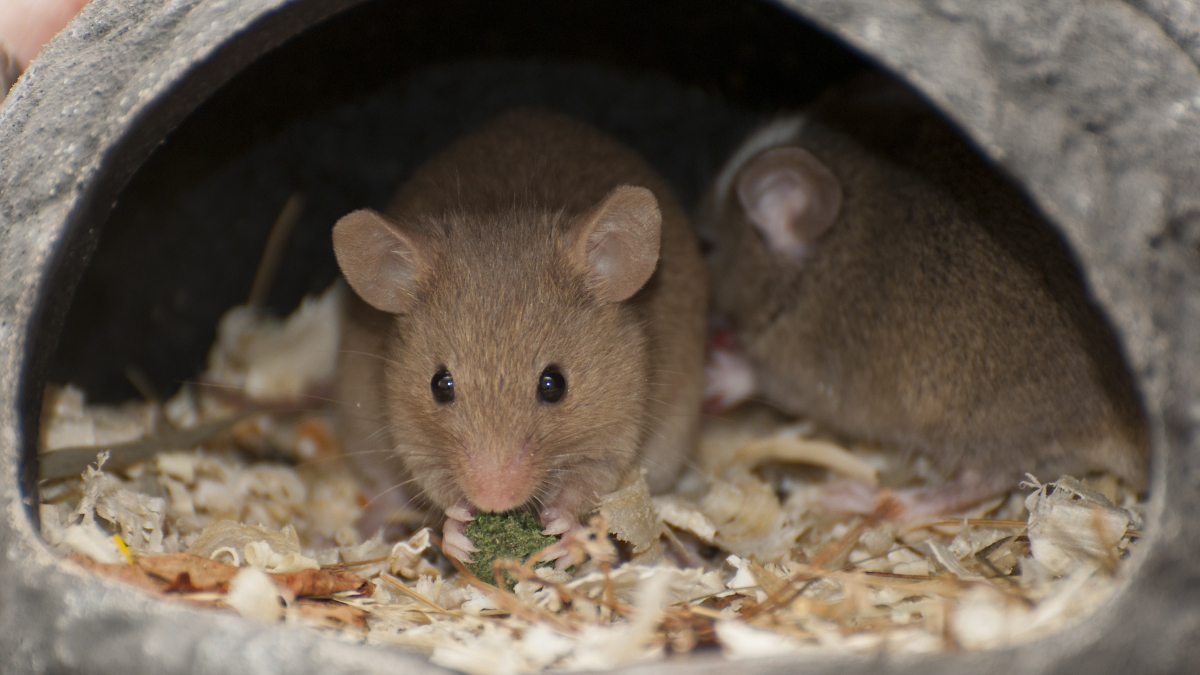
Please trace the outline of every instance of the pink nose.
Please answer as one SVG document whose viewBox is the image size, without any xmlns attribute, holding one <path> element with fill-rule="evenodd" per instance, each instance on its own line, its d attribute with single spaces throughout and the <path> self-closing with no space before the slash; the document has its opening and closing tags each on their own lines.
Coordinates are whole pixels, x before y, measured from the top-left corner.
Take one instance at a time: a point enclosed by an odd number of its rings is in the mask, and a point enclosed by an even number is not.
<svg viewBox="0 0 1200 675">
<path fill-rule="evenodd" d="M 514 453 L 510 455 L 492 456 L 490 454 L 478 453 L 468 461 L 467 472 L 463 485 L 468 500 L 478 508 L 486 511 L 497 512 L 507 511 L 522 505 L 531 497 L 536 484 L 531 475 L 531 468 L 523 457 L 523 453 Z"/>
<path fill-rule="evenodd" d="M 481 510 L 492 512 L 504 512 L 522 505 L 529 496 L 522 490 L 515 486 L 505 485 L 495 485 L 493 486 L 486 486 L 476 491 L 474 495 L 469 495 L 470 501 Z"/>
</svg>

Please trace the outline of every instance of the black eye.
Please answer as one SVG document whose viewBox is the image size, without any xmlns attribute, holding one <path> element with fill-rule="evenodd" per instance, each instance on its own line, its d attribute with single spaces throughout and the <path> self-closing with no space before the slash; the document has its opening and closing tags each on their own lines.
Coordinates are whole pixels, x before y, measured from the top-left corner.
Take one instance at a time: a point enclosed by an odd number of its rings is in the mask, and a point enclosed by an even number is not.
<svg viewBox="0 0 1200 675">
<path fill-rule="evenodd" d="M 555 403 L 561 400 L 566 391 L 566 380 L 556 366 L 549 366 L 544 370 L 539 379 L 537 390 L 538 397 L 543 401 L 549 403 Z"/>
<path fill-rule="evenodd" d="M 431 381 L 431 389 L 434 399 L 440 403 L 448 403 L 453 402 L 455 396 L 454 391 L 454 383 L 453 376 L 444 368 L 435 373 Z"/>
</svg>

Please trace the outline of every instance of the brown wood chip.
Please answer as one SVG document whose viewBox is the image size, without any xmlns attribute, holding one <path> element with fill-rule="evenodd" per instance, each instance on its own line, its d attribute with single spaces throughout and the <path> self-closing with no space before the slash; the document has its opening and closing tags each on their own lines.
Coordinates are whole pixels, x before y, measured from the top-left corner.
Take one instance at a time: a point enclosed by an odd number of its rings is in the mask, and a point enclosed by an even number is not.
<svg viewBox="0 0 1200 675">
<path fill-rule="evenodd" d="M 138 558 L 136 565 L 101 564 L 81 556 L 72 556 L 82 565 L 97 572 L 155 592 L 193 593 L 198 592 L 227 592 L 231 580 L 240 569 L 221 562 L 186 553 L 169 555 Z M 344 591 L 356 591 L 363 596 L 373 595 L 373 584 L 352 572 L 335 569 L 308 570 L 287 574 L 272 574 L 273 581 L 282 589 L 288 590 L 296 597 L 325 596 Z"/>
<path fill-rule="evenodd" d="M 343 624 L 359 628 L 366 628 L 365 613 L 362 609 L 334 601 L 328 601 L 308 599 L 296 600 L 294 607 L 305 617 L 324 623 Z"/>
<path fill-rule="evenodd" d="M 137 565 L 150 574 L 167 582 L 167 590 L 181 592 L 214 591 L 224 592 L 228 590 L 229 581 L 237 574 L 238 568 L 217 561 L 186 553 L 140 558 Z"/>
<path fill-rule="evenodd" d="M 71 559 L 91 571 L 157 594 L 163 592 L 166 586 L 163 582 L 150 576 L 140 567 L 123 563 L 111 564 L 97 562 L 80 554 L 71 554 Z"/>
<path fill-rule="evenodd" d="M 343 591 L 356 590 L 362 595 L 369 596 L 373 593 L 373 586 L 355 573 L 344 570 L 328 569 L 321 570 L 305 570 L 285 575 L 272 575 L 297 597 L 316 596 L 321 596 Z"/>
</svg>

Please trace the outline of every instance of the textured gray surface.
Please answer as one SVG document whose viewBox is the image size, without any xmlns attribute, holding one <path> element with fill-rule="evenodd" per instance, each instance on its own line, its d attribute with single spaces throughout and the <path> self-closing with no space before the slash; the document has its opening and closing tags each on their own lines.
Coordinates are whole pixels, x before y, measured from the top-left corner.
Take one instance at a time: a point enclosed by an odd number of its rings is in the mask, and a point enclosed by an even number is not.
<svg viewBox="0 0 1200 675">
<path fill-rule="evenodd" d="M 137 1 L 92 3 L 45 51 L 0 108 L 0 370 L 0 498 L 0 662 L 5 672 L 194 673 L 442 672 L 421 660 L 398 652 L 358 648 L 298 631 L 257 625 L 226 613 L 193 611 L 179 604 L 159 601 L 94 577 L 50 552 L 36 535 L 22 495 L 19 457 L 34 440 L 24 433 L 41 385 L 28 379 L 47 355 L 45 332 L 55 328 L 31 319 L 60 312 L 42 286 L 44 277 L 63 266 L 77 265 L 90 246 L 85 231 L 103 222 L 120 187 L 155 144 L 199 101 L 257 55 L 347 2 L 287 3 L 280 0 Z"/>
<path fill-rule="evenodd" d="M 1017 649 L 925 659 L 907 657 L 780 659 L 735 666 L 747 672 L 1037 672 L 1179 673 L 1200 662 L 1200 490 L 1200 454 L 1196 434 L 1200 408 L 1200 191 L 1194 157 L 1200 157 L 1200 88 L 1195 7 L 1185 3 L 1041 0 L 791 0 L 787 4 L 891 68 L 922 90 L 1022 184 L 1063 232 L 1085 266 L 1092 289 L 1122 336 L 1145 399 L 1156 444 L 1147 539 L 1128 567 L 1133 581 L 1113 602 L 1072 630 Z M 143 0 L 93 4 L 50 47 L 0 109 L 0 514 L 0 660 L 9 672 L 173 673 L 178 672 L 433 672 L 435 668 L 393 651 L 344 645 L 309 633 L 254 625 L 231 615 L 197 611 L 144 596 L 88 575 L 52 554 L 37 538 L 23 500 L 20 471 L 41 383 L 36 379 L 65 296 L 43 286 L 87 256 L 90 228 L 98 227 L 130 172 L 181 117 L 235 71 L 272 45 L 344 3 L 313 0 Z M 691 662 L 634 668 L 631 672 L 714 672 L 732 667 L 712 656 Z"/>
<path fill-rule="evenodd" d="M 1181 672 L 1200 662 L 1196 639 L 1200 610 L 1200 525 L 1192 515 L 1200 512 L 1200 452 L 1195 431 L 1200 417 L 1200 347 L 1198 343 L 1200 187 L 1195 158 L 1200 155 L 1200 75 L 1174 20 L 1193 21 L 1197 11 L 1189 4 L 1141 3 L 1155 11 L 1117 2 L 978 2 L 947 0 L 923 2 L 839 2 L 791 2 L 818 22 L 916 85 L 1022 184 L 1050 218 L 1059 225 L 1085 267 L 1091 288 L 1123 339 L 1148 409 L 1155 443 L 1147 544 L 1131 567 L 1132 583 L 1119 598 L 1074 630 L 1008 654 L 979 654 L 978 667 L 1059 672 Z"/>
</svg>

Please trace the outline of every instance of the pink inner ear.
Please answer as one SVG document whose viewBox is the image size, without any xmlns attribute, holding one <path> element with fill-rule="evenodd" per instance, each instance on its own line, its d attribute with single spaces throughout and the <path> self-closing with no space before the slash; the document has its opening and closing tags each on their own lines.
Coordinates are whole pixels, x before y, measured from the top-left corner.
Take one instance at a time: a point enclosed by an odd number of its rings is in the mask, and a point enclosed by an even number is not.
<svg viewBox="0 0 1200 675">
<path fill-rule="evenodd" d="M 341 218 L 335 226 L 332 234 L 335 256 L 348 283 L 362 299 L 379 310 L 391 313 L 403 313 L 409 309 L 415 298 L 423 275 L 427 274 L 429 265 L 428 254 L 417 235 L 405 231 L 376 212 L 365 209 L 353 212 Z"/>
<path fill-rule="evenodd" d="M 738 196 L 747 218 L 761 234 L 770 249 L 801 260 L 810 255 L 812 246 L 832 225 L 840 211 L 842 196 L 840 182 L 815 156 L 798 147 L 781 147 L 767 150 L 751 160 L 740 172 L 737 187 Z"/>
<path fill-rule="evenodd" d="M 574 265 L 587 276 L 591 290 L 604 302 L 621 302 L 637 292 L 647 281 L 657 266 L 661 234 L 661 215 L 656 197 L 648 188 L 623 185 L 615 188 L 597 205 L 573 224 L 567 255 Z"/>
<path fill-rule="evenodd" d="M 802 217 L 807 209 L 811 208 L 812 196 L 805 188 L 800 178 L 791 171 L 781 171 L 765 178 L 758 188 L 760 192 L 752 201 L 752 207 L 746 211 L 749 219 L 757 226 L 772 248 L 797 258 L 802 258 L 807 255 L 809 242 L 799 236 L 793 224 Z"/>
</svg>

